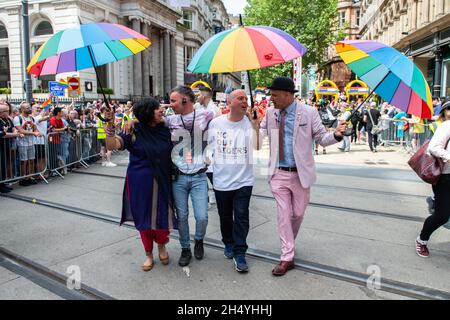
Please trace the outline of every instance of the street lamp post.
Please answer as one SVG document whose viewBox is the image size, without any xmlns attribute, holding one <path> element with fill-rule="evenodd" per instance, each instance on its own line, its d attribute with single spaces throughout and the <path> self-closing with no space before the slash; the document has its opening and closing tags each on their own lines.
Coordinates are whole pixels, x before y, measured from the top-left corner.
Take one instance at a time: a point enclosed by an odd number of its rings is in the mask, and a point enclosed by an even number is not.
<svg viewBox="0 0 450 320">
<path fill-rule="evenodd" d="M 23 45 L 24 63 L 25 81 L 24 86 L 26 93 L 26 98 L 27 102 L 32 103 L 32 92 L 31 75 L 26 71 L 26 67 L 27 67 L 30 61 L 30 44 L 29 27 L 28 4 L 28 0 L 22 0 L 22 23 Z"/>
</svg>

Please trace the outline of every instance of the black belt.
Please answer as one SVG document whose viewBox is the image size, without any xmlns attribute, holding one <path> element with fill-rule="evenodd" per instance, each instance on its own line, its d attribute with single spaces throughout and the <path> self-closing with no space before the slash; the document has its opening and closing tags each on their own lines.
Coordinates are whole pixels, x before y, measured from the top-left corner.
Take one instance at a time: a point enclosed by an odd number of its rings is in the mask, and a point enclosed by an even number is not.
<svg viewBox="0 0 450 320">
<path fill-rule="evenodd" d="M 189 176 L 193 176 L 204 173 L 206 172 L 208 168 L 204 168 L 194 173 L 185 173 L 180 170 L 178 170 L 178 173 L 181 175 Z"/>
<path fill-rule="evenodd" d="M 295 167 L 278 167 L 279 171 L 280 170 L 291 172 L 297 172 L 297 168 Z"/>
</svg>

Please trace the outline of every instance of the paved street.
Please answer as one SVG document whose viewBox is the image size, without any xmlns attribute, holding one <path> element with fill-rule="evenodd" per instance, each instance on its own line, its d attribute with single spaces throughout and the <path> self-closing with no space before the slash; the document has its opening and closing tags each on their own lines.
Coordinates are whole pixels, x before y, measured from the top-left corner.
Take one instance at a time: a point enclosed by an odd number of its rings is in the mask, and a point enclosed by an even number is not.
<svg viewBox="0 0 450 320">
<path fill-rule="evenodd" d="M 65 179 L 53 178 L 49 183 L 25 188 L 17 186 L 10 196 L 0 198 L 0 247 L 60 276 L 67 276 L 68 268 L 79 267 L 82 284 L 108 297 L 119 299 L 425 299 L 450 298 L 450 262 L 449 230 L 441 228 L 434 234 L 429 245 L 431 258 L 425 259 L 417 257 L 414 248 L 414 241 L 428 213 L 425 199 L 431 192 L 431 188 L 420 181 L 405 164 L 409 155 L 396 149 L 382 150 L 376 154 L 369 153 L 366 146 L 356 145 L 351 153 L 341 153 L 334 147 L 329 148 L 327 155 L 317 155 L 318 181 L 312 190 L 311 201 L 296 244 L 296 269 L 281 278 L 271 276 L 271 270 L 279 256 L 279 242 L 276 224 L 276 205 L 265 178 L 258 175 L 267 158 L 267 149 L 259 152 L 255 172 L 258 176 L 251 202 L 250 220 L 251 228 L 248 239 L 250 273 L 238 274 L 234 269 L 233 261 L 224 259 L 216 205 L 210 208 L 204 261 L 193 260 L 188 271 L 177 264 L 180 251 L 176 231 L 169 244 L 170 266 L 163 266 L 157 259 L 154 269 L 146 274 L 140 268 L 145 257 L 138 234 L 133 227 L 125 226 L 119 227 L 116 221 L 120 216 L 123 185 L 128 160 L 125 152 L 116 154 L 113 159 L 119 166 L 109 169 L 96 164 L 66 175 Z M 70 299 L 66 289 L 42 282 L 44 277 L 14 269 L 10 260 L 2 254 L 0 269 L 0 299 Z M 377 290 L 365 282 L 373 274 L 380 275 L 381 288 Z M 195 225 L 191 212 L 191 235 Z"/>
</svg>

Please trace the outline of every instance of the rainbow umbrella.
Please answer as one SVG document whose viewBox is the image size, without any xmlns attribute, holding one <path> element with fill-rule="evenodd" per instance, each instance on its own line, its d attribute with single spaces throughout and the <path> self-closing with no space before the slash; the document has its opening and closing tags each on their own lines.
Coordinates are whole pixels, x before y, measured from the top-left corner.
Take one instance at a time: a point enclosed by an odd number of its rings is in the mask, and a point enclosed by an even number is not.
<svg viewBox="0 0 450 320">
<path fill-rule="evenodd" d="M 336 45 L 337 51 L 343 60 L 353 72 L 373 89 L 371 93 L 376 92 L 379 96 L 392 105 L 397 107 L 409 114 L 414 115 L 423 119 L 430 119 L 433 115 L 432 98 L 429 87 L 422 73 L 415 64 L 404 55 L 395 49 L 379 42 L 367 40 L 347 40 L 345 41 L 339 41 Z"/>
<path fill-rule="evenodd" d="M 253 70 L 267 67 L 287 62 L 306 54 L 307 49 L 289 34 L 283 31 L 272 27 L 264 26 L 240 26 L 235 28 L 221 32 L 212 37 L 199 49 L 189 65 L 188 70 L 194 73 L 226 73 Z"/>
<path fill-rule="evenodd" d="M 141 52 L 151 45 L 151 41 L 145 36 L 122 25 L 107 23 L 94 23 L 90 24 L 83 24 L 77 27 L 64 30 L 55 34 L 40 47 L 31 60 L 27 68 L 28 72 L 36 77 L 46 75 L 52 75 L 67 72 L 72 72 L 90 68 L 95 68 L 98 83 L 101 89 L 102 87 L 100 80 L 98 76 L 97 67 L 106 64 L 120 60 Z M 106 97 L 104 93 L 103 95 L 106 101 Z"/>
<path fill-rule="evenodd" d="M 150 39 L 122 25 L 106 23 L 95 23 L 91 24 L 84 24 L 74 28 L 64 30 L 55 34 L 41 46 L 31 60 L 26 70 L 35 76 L 50 75 L 67 72 L 71 72 L 99 66 L 113 62 L 131 56 L 144 50 L 151 45 Z"/>
</svg>

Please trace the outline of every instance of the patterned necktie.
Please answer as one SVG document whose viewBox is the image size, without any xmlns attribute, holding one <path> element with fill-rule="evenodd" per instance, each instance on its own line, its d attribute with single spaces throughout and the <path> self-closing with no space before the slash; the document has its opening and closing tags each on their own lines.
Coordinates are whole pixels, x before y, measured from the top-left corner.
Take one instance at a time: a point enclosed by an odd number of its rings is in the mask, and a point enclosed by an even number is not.
<svg viewBox="0 0 450 320">
<path fill-rule="evenodd" d="M 285 112 L 286 111 L 282 110 L 280 112 L 280 119 L 279 138 L 279 161 L 283 161 L 284 159 L 284 137 L 285 119 Z"/>
</svg>

